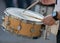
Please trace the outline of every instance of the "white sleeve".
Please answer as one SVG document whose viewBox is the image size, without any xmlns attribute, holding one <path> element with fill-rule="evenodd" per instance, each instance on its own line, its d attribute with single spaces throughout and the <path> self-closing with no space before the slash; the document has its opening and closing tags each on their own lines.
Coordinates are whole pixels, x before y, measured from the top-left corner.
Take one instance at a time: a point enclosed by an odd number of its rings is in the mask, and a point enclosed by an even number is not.
<svg viewBox="0 0 60 43">
<path fill-rule="evenodd" d="M 60 11 L 60 0 L 57 0 L 57 5 L 55 5 L 55 11 Z"/>
</svg>

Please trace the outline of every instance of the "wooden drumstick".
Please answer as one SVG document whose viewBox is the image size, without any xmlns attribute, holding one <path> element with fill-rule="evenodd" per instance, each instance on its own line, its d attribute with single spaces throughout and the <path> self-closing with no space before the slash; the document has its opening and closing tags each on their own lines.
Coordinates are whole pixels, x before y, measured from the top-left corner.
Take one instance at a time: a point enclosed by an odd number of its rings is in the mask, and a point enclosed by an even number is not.
<svg viewBox="0 0 60 43">
<path fill-rule="evenodd" d="M 36 5 L 39 1 L 40 0 L 38 0 L 32 4 L 23 11 L 24 12 L 29 9 Z"/>
<path fill-rule="evenodd" d="M 40 20 L 44 20 L 43 19 L 32 16 L 25 14 L 23 14 L 23 15 L 33 18 Z"/>
<path fill-rule="evenodd" d="M 32 4 L 23 11 L 23 15 L 34 18 L 39 20 L 43 20 L 42 19 L 32 16 L 31 16 L 24 14 L 25 11 L 31 8 L 37 4 L 40 0 L 38 0 Z"/>
</svg>

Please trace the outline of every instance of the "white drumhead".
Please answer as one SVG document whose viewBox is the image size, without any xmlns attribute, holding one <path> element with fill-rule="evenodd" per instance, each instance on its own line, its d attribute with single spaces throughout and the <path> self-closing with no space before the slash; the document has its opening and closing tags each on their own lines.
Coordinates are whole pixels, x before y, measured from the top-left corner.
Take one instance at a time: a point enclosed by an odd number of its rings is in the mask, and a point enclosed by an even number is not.
<svg viewBox="0 0 60 43">
<path fill-rule="evenodd" d="M 37 22 L 41 22 L 42 21 L 31 17 L 30 17 L 23 15 L 23 12 L 25 9 L 15 8 L 7 8 L 4 12 L 9 14 L 6 15 L 12 15 L 18 17 L 18 18 L 28 20 Z M 44 16 L 38 13 L 28 10 L 27 9 L 24 13 L 25 14 L 32 16 L 43 19 L 44 17 Z"/>
</svg>

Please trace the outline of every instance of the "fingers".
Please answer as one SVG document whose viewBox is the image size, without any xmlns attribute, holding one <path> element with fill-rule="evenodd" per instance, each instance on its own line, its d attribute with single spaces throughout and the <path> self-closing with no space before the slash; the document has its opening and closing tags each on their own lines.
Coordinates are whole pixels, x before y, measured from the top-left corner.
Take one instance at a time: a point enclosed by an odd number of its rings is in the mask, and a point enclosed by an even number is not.
<svg viewBox="0 0 60 43">
<path fill-rule="evenodd" d="M 49 25 L 50 26 L 55 24 L 55 20 L 51 17 L 53 16 L 47 16 L 43 19 L 43 23 L 46 25 Z"/>
<path fill-rule="evenodd" d="M 50 26 L 55 24 L 55 22 L 50 21 L 52 22 L 48 21 L 44 21 L 42 22 L 46 25 L 49 25 Z"/>
<path fill-rule="evenodd" d="M 49 22 L 49 24 L 47 25 L 51 26 L 55 24 L 54 20 L 53 22 Z"/>
</svg>

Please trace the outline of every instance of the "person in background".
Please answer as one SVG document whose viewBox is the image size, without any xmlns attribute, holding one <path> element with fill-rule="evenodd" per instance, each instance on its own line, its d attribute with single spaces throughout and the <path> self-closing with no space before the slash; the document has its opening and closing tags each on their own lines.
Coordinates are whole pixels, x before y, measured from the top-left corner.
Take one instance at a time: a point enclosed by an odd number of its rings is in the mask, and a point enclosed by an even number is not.
<svg viewBox="0 0 60 43">
<path fill-rule="evenodd" d="M 22 0 L 17 0 L 17 4 L 18 8 L 24 8 L 24 2 L 26 1 Z"/>
<path fill-rule="evenodd" d="M 14 5 L 13 0 L 4 0 L 5 4 L 7 8 L 10 7 L 14 7 Z"/>
<path fill-rule="evenodd" d="M 25 8 L 31 5 L 32 0 L 17 0 L 18 9 L 19 8 Z"/>
<path fill-rule="evenodd" d="M 25 8 L 31 5 L 32 1 L 33 0 L 15 0 L 17 1 L 13 0 L 4 0 L 4 1 L 6 5 L 6 7 L 15 7 L 17 6 L 19 8 Z M 15 5 L 16 3 L 16 6 Z"/>
</svg>

